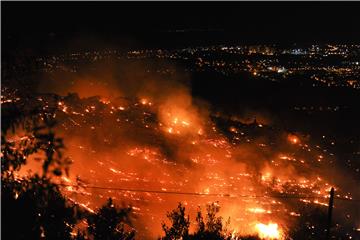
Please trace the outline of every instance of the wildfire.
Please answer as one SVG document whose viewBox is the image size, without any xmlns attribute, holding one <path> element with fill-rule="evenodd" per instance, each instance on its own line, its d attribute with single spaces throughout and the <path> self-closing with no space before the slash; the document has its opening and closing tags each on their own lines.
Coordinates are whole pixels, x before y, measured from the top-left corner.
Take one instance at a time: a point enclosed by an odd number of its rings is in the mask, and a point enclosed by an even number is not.
<svg viewBox="0 0 360 240">
<path fill-rule="evenodd" d="M 58 105 L 62 112 L 63 111 L 65 113 L 67 113 L 68 107 L 62 102 L 58 102 Z"/>
<path fill-rule="evenodd" d="M 258 213 L 263 214 L 261 213 L 266 213 L 270 214 L 271 212 L 270 210 L 266 210 L 262 208 L 250 208 L 246 210 L 249 210 L 247 211 L 254 213 Z"/>
<path fill-rule="evenodd" d="M 167 115 L 170 120 L 165 123 L 165 125 L 167 125 L 166 131 L 171 134 L 173 133 L 180 134 L 184 132 L 187 133 L 191 132 L 191 124 L 189 119 L 184 116 L 185 117 L 180 116 L 176 116 L 172 117 L 172 116 L 169 112 Z M 160 125 L 159 123 L 160 127 L 162 124 Z"/>
<path fill-rule="evenodd" d="M 111 101 L 106 98 L 102 98 L 98 101 L 102 102 L 102 103 L 107 105 L 111 103 Z"/>
<path fill-rule="evenodd" d="M 72 176 L 62 178 L 62 184 L 72 184 L 76 175 L 81 175 L 81 179 L 95 186 L 106 186 L 145 190 L 155 190 L 167 193 L 156 194 L 143 191 L 122 191 L 91 189 L 80 190 L 74 187 L 63 187 L 67 195 L 75 200 L 85 208 L 94 209 L 103 204 L 104 199 L 109 197 L 131 203 L 138 209 L 137 214 L 147 223 L 146 227 L 153 229 L 151 233 L 155 236 L 161 233 L 159 219 L 165 215 L 164 209 L 170 210 L 175 202 L 186 199 L 190 213 L 198 206 L 217 200 L 222 204 L 222 210 L 235 220 L 234 227 L 246 226 L 236 230 L 242 232 L 247 229 L 252 233 L 256 232 L 261 239 L 281 239 L 285 237 L 277 223 L 257 223 L 260 216 L 275 219 L 286 227 L 286 216 L 300 217 L 299 209 L 288 204 L 286 199 L 275 199 L 270 196 L 285 194 L 298 196 L 317 195 L 316 199 L 294 198 L 299 204 L 327 206 L 328 186 L 337 186 L 320 171 L 311 174 L 311 159 L 321 166 L 328 166 L 331 156 L 318 147 L 314 147 L 306 140 L 292 134 L 284 135 L 280 144 L 271 149 L 272 144 L 263 138 L 259 145 L 243 125 L 226 126 L 226 130 L 240 140 L 246 141 L 246 145 L 229 141 L 213 121 L 202 116 L 197 109 L 180 101 L 158 104 L 153 104 L 146 98 L 117 103 L 105 100 L 72 102 L 64 98 L 56 103 L 59 114 L 59 131 L 65 135 L 64 140 L 67 146 L 67 153 L 74 161 L 71 170 Z M 172 195 L 173 192 L 199 193 L 203 196 Z M 296 151 L 291 147 L 282 149 L 283 143 L 296 145 Z M 238 197 L 244 195 L 240 202 Z M 48 104 L 44 98 L 43 104 Z M 78 114 L 73 114 L 75 109 Z"/>
<path fill-rule="evenodd" d="M 300 143 L 300 139 L 295 135 L 291 134 L 288 135 L 288 140 L 291 142 L 289 143 L 296 144 Z"/>
<path fill-rule="evenodd" d="M 145 98 L 142 98 L 140 101 L 140 102 L 142 105 L 146 105 L 151 106 L 152 105 L 152 101 L 151 103 L 148 99 Z"/>
<path fill-rule="evenodd" d="M 261 239 L 281 239 L 281 232 L 278 228 L 278 224 L 274 223 L 265 224 L 261 223 L 259 223 L 255 225 L 258 235 Z"/>
</svg>

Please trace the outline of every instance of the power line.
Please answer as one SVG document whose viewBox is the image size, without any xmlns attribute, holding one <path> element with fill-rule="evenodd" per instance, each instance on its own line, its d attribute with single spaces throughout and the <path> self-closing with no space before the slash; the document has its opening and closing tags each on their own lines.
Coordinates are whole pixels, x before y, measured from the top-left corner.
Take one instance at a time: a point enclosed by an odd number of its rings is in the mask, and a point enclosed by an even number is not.
<svg viewBox="0 0 360 240">
<path fill-rule="evenodd" d="M 297 195 L 234 195 L 226 193 L 208 193 L 186 192 L 173 191 L 153 190 L 140 189 L 122 188 L 113 187 L 93 186 L 83 186 L 63 184 L 58 184 L 65 187 L 73 187 L 77 188 L 79 187 L 91 189 L 107 190 L 116 191 L 122 191 L 148 193 L 165 194 L 182 195 L 205 196 L 227 197 L 240 198 L 268 198 L 291 199 L 317 199 L 321 198 L 328 199 L 328 197 L 320 196 L 315 196 L 303 195 L 305 196 Z M 360 202 L 360 199 L 354 199 L 338 197 L 333 198 L 337 200 L 347 201 Z"/>
</svg>

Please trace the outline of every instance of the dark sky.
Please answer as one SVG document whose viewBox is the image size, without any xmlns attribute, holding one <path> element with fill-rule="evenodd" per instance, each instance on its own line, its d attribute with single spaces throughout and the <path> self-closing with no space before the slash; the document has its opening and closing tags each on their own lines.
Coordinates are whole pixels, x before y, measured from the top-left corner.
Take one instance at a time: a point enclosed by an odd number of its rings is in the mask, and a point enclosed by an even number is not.
<svg viewBox="0 0 360 240">
<path fill-rule="evenodd" d="M 115 44 L 122 41 L 135 42 L 140 45 L 203 44 L 237 42 L 255 43 L 264 42 L 284 43 L 333 42 L 360 42 L 360 2 L 354 2 L 224 2 L 97 2 L 1 2 L 2 18 L 2 33 L 3 47 L 25 46 L 35 48 L 40 47 L 59 46 L 63 43 L 78 39 L 79 43 L 87 39 L 91 42 L 100 42 L 108 44 Z M 185 32 L 171 32 L 185 29 Z"/>
</svg>

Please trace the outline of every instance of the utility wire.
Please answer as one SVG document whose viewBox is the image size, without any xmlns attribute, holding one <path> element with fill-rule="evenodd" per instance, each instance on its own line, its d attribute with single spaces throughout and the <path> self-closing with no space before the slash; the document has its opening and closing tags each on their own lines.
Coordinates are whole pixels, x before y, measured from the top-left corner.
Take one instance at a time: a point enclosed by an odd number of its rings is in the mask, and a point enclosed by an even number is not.
<svg viewBox="0 0 360 240">
<path fill-rule="evenodd" d="M 302 196 L 298 195 L 234 195 L 226 193 L 227 194 L 219 193 L 207 193 L 185 192 L 172 191 L 152 190 L 140 189 L 120 188 L 114 187 L 92 186 L 81 186 L 77 185 L 59 184 L 60 186 L 69 187 L 95 189 L 103 190 L 122 191 L 135 192 L 150 193 L 165 194 L 182 195 L 205 196 L 229 197 L 238 198 L 271 198 L 292 199 L 290 198 L 297 199 L 316 199 L 323 198 L 328 199 L 328 197 L 320 196 L 312 196 L 306 195 Z M 335 197 L 334 199 L 346 201 L 360 202 L 360 199 L 354 199 L 339 197 Z"/>
</svg>

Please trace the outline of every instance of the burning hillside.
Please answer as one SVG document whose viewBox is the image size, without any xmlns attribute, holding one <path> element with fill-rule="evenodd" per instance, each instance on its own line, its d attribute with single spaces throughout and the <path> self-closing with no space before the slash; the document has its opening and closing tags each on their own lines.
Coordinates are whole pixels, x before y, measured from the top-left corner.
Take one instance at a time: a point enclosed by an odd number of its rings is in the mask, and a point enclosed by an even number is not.
<svg viewBox="0 0 360 240">
<path fill-rule="evenodd" d="M 14 93 L 2 95 L 3 108 L 8 104 L 20 104 L 25 101 L 46 111 L 53 108 L 55 117 L 58 123 L 57 130 L 66 143 L 66 154 L 72 161 L 70 176 L 61 178 L 63 192 L 71 200 L 81 205 L 90 211 L 98 207 L 109 197 L 133 206 L 136 218 L 135 226 L 140 235 L 155 238 L 161 234 L 161 222 L 165 220 L 165 213 L 175 207 L 178 202 L 183 202 L 191 213 L 210 202 L 217 202 L 221 207 L 221 215 L 226 218 L 230 217 L 230 226 L 237 234 L 256 234 L 262 238 L 283 239 L 302 215 L 301 209 L 307 206 L 327 208 L 330 188 L 335 187 L 336 197 L 344 201 L 359 197 L 359 192 L 344 184 L 348 179 L 335 171 L 333 162 L 334 156 L 318 145 L 313 146 L 307 137 L 299 134 L 290 134 L 255 120 L 248 124 L 224 118 L 220 115 L 212 114 L 198 106 L 194 105 L 190 95 L 185 90 L 166 94 L 161 100 L 147 96 L 132 98 L 117 97 L 111 100 L 101 97 L 80 98 L 76 93 L 63 96 L 52 94 L 40 94 L 27 99 L 19 97 Z M 342 205 L 338 200 L 335 205 L 338 228 L 356 227 L 359 212 L 354 211 L 353 205 Z M 39 169 L 38 162 L 29 159 L 28 164 L 21 170 L 22 174 Z M 30 136 L 23 136 L 19 133 L 12 141 L 19 141 Z"/>
</svg>

